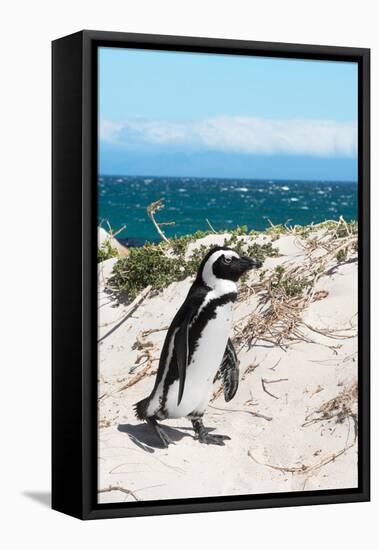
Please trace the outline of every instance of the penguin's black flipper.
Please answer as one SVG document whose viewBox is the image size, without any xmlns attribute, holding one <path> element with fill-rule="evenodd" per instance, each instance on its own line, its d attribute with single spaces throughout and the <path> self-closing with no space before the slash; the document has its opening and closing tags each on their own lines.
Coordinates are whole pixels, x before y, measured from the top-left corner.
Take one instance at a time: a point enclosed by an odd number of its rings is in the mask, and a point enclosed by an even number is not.
<svg viewBox="0 0 379 550">
<path fill-rule="evenodd" d="M 188 361 L 189 349 L 188 342 L 189 324 L 185 321 L 175 336 L 175 350 L 176 354 L 179 377 L 179 384 L 178 399 L 177 404 L 179 405 L 181 401 L 183 395 L 186 375 L 186 370 L 188 365 Z"/>
<path fill-rule="evenodd" d="M 223 380 L 224 397 L 226 402 L 230 401 L 234 396 L 238 388 L 239 380 L 239 361 L 235 350 L 231 340 L 229 339 L 226 347 L 220 368 L 220 372 Z"/>
</svg>

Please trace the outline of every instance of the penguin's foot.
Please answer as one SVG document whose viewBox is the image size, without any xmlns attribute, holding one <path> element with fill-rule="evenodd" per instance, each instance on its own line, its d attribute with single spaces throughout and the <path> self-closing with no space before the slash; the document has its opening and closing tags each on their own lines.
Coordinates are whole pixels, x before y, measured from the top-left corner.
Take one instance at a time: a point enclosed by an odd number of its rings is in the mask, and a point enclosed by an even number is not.
<svg viewBox="0 0 379 550">
<path fill-rule="evenodd" d="M 197 439 L 202 443 L 209 444 L 207 445 L 211 444 L 223 446 L 225 445 L 225 440 L 230 440 L 231 438 L 230 437 L 226 435 L 212 434 L 206 432 L 202 434 L 199 434 Z"/>
<path fill-rule="evenodd" d="M 148 424 L 152 427 L 162 443 L 165 448 L 167 448 L 171 444 L 175 444 L 167 434 L 166 434 L 162 428 L 154 418 L 147 418 L 146 420 Z"/>
<path fill-rule="evenodd" d="M 200 443 L 208 444 L 221 445 L 221 446 L 225 445 L 225 440 L 230 440 L 230 437 L 226 435 L 214 434 L 209 434 L 206 429 L 201 419 L 191 419 L 196 435 L 196 439 L 198 439 Z"/>
</svg>

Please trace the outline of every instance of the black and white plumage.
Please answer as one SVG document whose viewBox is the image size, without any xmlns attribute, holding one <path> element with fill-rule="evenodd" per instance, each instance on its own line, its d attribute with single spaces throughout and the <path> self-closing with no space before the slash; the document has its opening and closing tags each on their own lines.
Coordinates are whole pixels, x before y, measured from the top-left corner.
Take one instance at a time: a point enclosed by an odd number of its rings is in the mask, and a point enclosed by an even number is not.
<svg viewBox="0 0 379 550">
<path fill-rule="evenodd" d="M 227 344 L 224 354 L 219 370 L 221 376 L 223 381 L 224 397 L 227 402 L 231 400 L 237 392 L 239 380 L 239 362 L 232 342 L 229 338 Z"/>
<path fill-rule="evenodd" d="M 220 247 L 215 247 L 205 256 L 199 268 L 196 279 L 191 287 L 185 300 L 175 316 L 168 330 L 161 353 L 155 384 L 150 396 L 137 403 L 135 407 L 137 419 L 145 420 L 153 427 L 165 446 L 172 442 L 156 421 L 171 418 L 189 417 L 200 442 L 223 445 L 228 436 L 209 434 L 203 425 L 202 418 L 211 396 L 213 382 L 218 373 L 222 376 L 225 400 L 229 402 L 234 396 L 238 387 L 238 359 L 232 343 L 229 337 L 232 326 L 232 306 L 237 297 L 237 282 L 244 273 L 253 268 L 261 267 L 262 263 L 258 260 L 242 256 L 232 249 Z"/>
</svg>

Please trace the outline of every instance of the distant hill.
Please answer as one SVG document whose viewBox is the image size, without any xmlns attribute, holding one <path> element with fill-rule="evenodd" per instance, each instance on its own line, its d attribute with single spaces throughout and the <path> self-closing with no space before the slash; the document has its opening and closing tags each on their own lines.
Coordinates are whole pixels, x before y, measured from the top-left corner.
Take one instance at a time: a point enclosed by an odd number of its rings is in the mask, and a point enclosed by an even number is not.
<svg viewBox="0 0 379 550">
<path fill-rule="evenodd" d="M 102 145 L 99 161 L 99 173 L 111 175 L 145 175 L 186 177 L 221 177 L 279 179 L 357 181 L 357 158 L 277 155 L 254 155 L 213 152 L 169 153 L 137 153 L 119 149 L 115 150 Z"/>
</svg>

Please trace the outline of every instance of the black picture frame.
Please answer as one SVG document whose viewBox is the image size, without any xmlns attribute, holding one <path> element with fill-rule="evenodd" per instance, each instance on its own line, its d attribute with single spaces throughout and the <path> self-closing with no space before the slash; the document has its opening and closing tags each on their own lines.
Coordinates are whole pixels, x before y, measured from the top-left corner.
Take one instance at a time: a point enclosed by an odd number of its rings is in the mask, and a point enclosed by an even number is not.
<svg viewBox="0 0 379 550">
<path fill-rule="evenodd" d="M 370 50 L 361 48 L 275 43 L 191 37 L 150 35 L 86 30 L 55 40 L 52 44 L 52 124 L 53 190 L 52 205 L 53 217 L 52 366 L 52 508 L 81 519 L 88 519 L 227 510 L 367 501 L 370 497 L 370 192 Z M 359 403 L 358 488 L 331 490 L 142 502 L 119 504 L 97 504 L 96 494 L 97 480 L 97 389 L 96 305 L 97 287 L 96 252 L 97 125 L 97 50 L 98 46 L 108 46 L 166 50 L 345 61 L 358 62 L 359 86 L 358 100 L 359 252 L 359 335 L 358 340 L 359 376 Z"/>
</svg>

